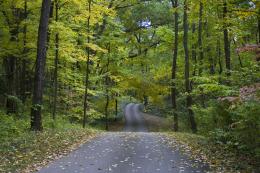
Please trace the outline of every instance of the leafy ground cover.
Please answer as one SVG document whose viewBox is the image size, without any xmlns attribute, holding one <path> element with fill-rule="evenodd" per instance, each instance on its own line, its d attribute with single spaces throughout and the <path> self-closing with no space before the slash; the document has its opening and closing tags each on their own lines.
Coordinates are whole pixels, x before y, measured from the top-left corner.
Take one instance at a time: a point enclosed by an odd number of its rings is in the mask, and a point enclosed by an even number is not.
<svg viewBox="0 0 260 173">
<path fill-rule="evenodd" d="M 172 121 L 165 118 L 164 118 L 157 116 L 152 115 L 145 113 L 141 114 L 143 115 L 144 120 L 147 127 L 150 132 L 157 132 L 168 131 L 170 130 L 172 125 Z"/>
<path fill-rule="evenodd" d="M 189 153 L 191 157 L 198 159 L 197 157 L 202 160 L 209 163 L 211 168 L 213 172 L 220 172 L 229 173 L 240 172 L 244 173 L 259 172 L 259 161 L 256 160 L 256 158 L 241 154 L 238 151 L 232 150 L 224 144 L 217 144 L 205 137 L 198 135 L 187 133 L 168 132 L 164 134 L 173 141 L 181 146 L 181 150 Z"/>
<path fill-rule="evenodd" d="M 14 120 L 13 118 L 5 116 L 1 116 L 1 121 L 4 121 L 6 123 L 1 123 L 0 131 L 0 172 L 6 173 L 10 172 L 15 173 L 31 172 L 37 170 L 51 161 L 59 158 L 65 155 L 71 151 L 79 147 L 83 143 L 95 137 L 97 131 L 90 128 L 83 129 L 76 125 L 71 125 L 67 127 L 61 128 L 47 128 L 42 132 L 33 132 L 26 129 L 27 126 L 24 120 Z"/>
</svg>

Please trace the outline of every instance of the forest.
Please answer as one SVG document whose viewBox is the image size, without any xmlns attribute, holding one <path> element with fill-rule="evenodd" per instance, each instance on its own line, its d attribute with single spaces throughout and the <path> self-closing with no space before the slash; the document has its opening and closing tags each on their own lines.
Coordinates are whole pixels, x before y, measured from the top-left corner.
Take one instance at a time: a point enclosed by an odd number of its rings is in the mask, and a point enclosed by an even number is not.
<svg viewBox="0 0 260 173">
<path fill-rule="evenodd" d="M 160 121 L 153 122 L 157 128 L 148 130 L 162 133 L 175 140 L 194 149 L 195 155 L 208 155 L 209 165 L 219 172 L 260 172 L 260 132 L 260 15 L 260 1 L 256 0 L 32 0 L 0 0 L 0 172 L 32 172 L 38 169 L 46 159 L 53 160 L 63 153 L 69 153 L 72 146 L 93 138 L 106 131 L 122 131 L 125 121 L 125 107 L 130 103 L 141 104 L 141 110 Z M 146 123 L 150 121 L 148 116 Z"/>
</svg>

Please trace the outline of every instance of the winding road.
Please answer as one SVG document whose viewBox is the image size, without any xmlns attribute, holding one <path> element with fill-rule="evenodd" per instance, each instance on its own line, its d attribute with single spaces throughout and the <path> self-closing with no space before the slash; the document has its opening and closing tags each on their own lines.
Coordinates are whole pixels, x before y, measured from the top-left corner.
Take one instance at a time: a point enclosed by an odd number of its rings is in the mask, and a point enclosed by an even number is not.
<svg viewBox="0 0 260 173">
<path fill-rule="evenodd" d="M 202 173 L 207 172 L 207 165 L 202 163 L 198 160 L 191 160 L 188 155 L 182 154 L 178 146 L 174 147 L 170 147 L 176 143 L 159 133 L 148 133 L 138 104 L 128 104 L 125 109 L 125 117 L 126 123 L 124 132 L 110 132 L 104 133 L 90 142 L 85 143 L 79 148 L 71 153 L 67 156 L 55 161 L 39 171 L 37 173 Z"/>
</svg>

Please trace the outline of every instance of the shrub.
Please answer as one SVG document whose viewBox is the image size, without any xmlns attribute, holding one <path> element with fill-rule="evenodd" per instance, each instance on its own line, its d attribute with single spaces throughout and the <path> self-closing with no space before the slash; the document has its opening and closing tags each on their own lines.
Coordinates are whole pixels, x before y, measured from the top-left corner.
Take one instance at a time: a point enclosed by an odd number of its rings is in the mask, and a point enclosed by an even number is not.
<svg viewBox="0 0 260 173">
<path fill-rule="evenodd" d="M 214 113 L 216 114 L 215 120 L 216 124 L 215 125 L 215 129 L 210 132 L 209 135 L 211 140 L 217 143 L 225 144 L 229 149 L 234 149 L 240 153 L 252 155 L 258 158 L 260 154 L 259 146 L 260 116 L 259 118 L 260 112 L 260 108 L 257 102 L 251 101 L 249 102 L 245 102 L 235 105 L 224 103 L 220 103 L 216 105 Z M 224 124 L 221 127 L 220 124 Z"/>
</svg>

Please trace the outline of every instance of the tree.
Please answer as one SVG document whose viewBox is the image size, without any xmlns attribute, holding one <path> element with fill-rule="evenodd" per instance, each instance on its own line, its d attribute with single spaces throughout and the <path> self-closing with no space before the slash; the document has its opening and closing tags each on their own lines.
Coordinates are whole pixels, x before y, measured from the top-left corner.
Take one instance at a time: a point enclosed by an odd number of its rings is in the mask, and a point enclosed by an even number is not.
<svg viewBox="0 0 260 173">
<path fill-rule="evenodd" d="M 84 102 L 84 106 L 83 123 L 83 128 L 85 128 L 87 117 L 88 100 L 88 95 L 89 79 L 89 71 L 90 67 L 89 69 L 90 61 L 90 46 L 89 48 L 90 40 L 90 27 L 91 11 L 91 4 L 92 0 L 88 0 L 88 9 L 89 15 L 87 21 L 87 35 L 88 33 L 87 40 L 87 44 L 88 42 L 87 49 L 87 59 L 86 63 L 87 63 L 85 83 L 85 87 Z"/>
<path fill-rule="evenodd" d="M 190 94 L 191 94 L 191 87 L 189 71 L 190 71 L 189 58 L 188 40 L 188 17 L 187 12 L 188 8 L 188 4 L 187 0 L 185 0 L 184 3 L 184 7 L 183 24 L 184 34 L 183 38 L 183 42 L 185 57 L 185 87 L 187 95 L 186 102 L 187 102 L 186 105 L 188 110 L 191 127 L 191 129 L 195 134 L 197 131 L 197 126 L 195 120 L 193 111 L 191 107 L 192 105 L 192 98 Z"/>
<path fill-rule="evenodd" d="M 178 121 L 177 108 L 176 97 L 177 93 L 175 81 L 176 79 L 177 62 L 178 52 L 178 36 L 179 36 L 178 32 L 179 28 L 178 23 L 179 18 L 178 9 L 178 0 L 172 0 L 172 4 L 173 8 L 175 8 L 174 18 L 175 26 L 174 30 L 175 34 L 174 47 L 173 54 L 172 71 L 172 85 L 173 83 L 171 90 L 172 103 L 172 107 L 174 112 L 174 126 L 173 124 L 174 131 L 178 131 Z"/>
<path fill-rule="evenodd" d="M 45 67 L 46 59 L 46 47 L 48 30 L 49 18 L 51 4 L 51 0 L 44 0 L 42 1 L 41 14 L 38 33 L 37 51 L 36 64 L 35 70 L 34 85 L 32 104 L 31 113 L 31 129 L 36 131 L 40 131 L 43 129 L 42 124 L 42 118 L 41 114 L 42 108 L 42 101 L 44 82 Z"/>
<path fill-rule="evenodd" d="M 55 36 L 55 52 L 54 69 L 54 96 L 53 111 L 52 116 L 53 114 L 53 119 L 57 118 L 56 117 L 56 113 L 57 99 L 58 83 L 58 69 L 59 53 L 59 33 L 56 33 Z M 59 1 L 57 0 L 54 1 L 55 5 L 55 22 L 58 22 L 59 20 Z"/>
<path fill-rule="evenodd" d="M 199 9 L 199 17 L 198 32 L 198 39 L 199 55 L 199 63 L 200 63 L 199 67 L 200 65 L 199 70 L 199 74 L 200 76 L 203 70 L 203 65 L 204 53 L 202 39 L 202 26 L 203 28 L 202 24 L 203 25 L 202 21 L 203 15 L 203 4 L 202 0 L 200 0 L 199 5 L 200 6 Z"/>
<path fill-rule="evenodd" d="M 27 44 L 27 24 L 28 23 L 24 22 L 23 33 L 23 54 L 22 65 L 22 69 L 21 74 L 22 72 L 21 89 L 21 99 L 24 103 L 25 101 L 27 96 L 26 92 L 28 92 L 28 80 L 29 76 L 28 63 L 27 55 L 28 51 Z M 24 0 L 24 20 L 27 20 L 28 16 L 28 4 L 27 0 Z"/>
<path fill-rule="evenodd" d="M 223 29 L 224 42 L 225 58 L 227 74 L 229 76 L 231 75 L 230 70 L 231 70 L 231 66 L 230 49 L 230 44 L 228 28 L 228 19 L 227 17 L 228 13 L 227 0 L 223 0 L 223 18 L 224 22 Z"/>
</svg>

